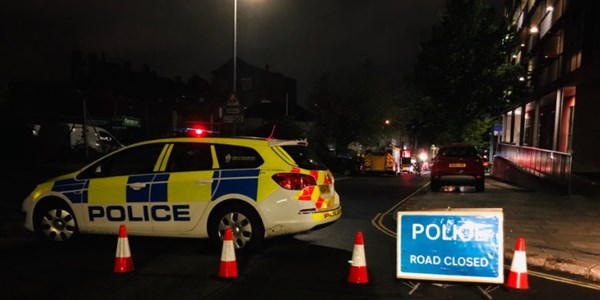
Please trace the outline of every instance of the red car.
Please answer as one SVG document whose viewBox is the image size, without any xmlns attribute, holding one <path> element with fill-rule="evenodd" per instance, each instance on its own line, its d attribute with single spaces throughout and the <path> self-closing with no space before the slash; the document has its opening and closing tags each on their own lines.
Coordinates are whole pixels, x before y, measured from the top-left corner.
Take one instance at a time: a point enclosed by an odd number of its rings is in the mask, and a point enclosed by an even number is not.
<svg viewBox="0 0 600 300">
<path fill-rule="evenodd" d="M 430 189 L 433 191 L 439 191 L 440 187 L 446 185 L 470 185 L 475 187 L 478 192 L 483 192 L 485 184 L 485 171 L 483 158 L 479 155 L 477 150 L 474 146 L 463 144 L 452 144 L 441 147 L 432 161 L 431 172 L 431 184 Z"/>
</svg>

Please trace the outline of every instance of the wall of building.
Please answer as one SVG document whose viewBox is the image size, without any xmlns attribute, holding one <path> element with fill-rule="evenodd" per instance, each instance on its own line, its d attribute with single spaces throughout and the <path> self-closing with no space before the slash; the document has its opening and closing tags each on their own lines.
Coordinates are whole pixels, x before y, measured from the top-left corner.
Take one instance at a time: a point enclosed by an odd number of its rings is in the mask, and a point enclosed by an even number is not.
<svg viewBox="0 0 600 300">
<path fill-rule="evenodd" d="M 507 1 L 508 8 L 507 12 L 513 16 L 513 21 L 518 25 L 520 44 L 514 51 L 513 59 L 517 62 L 522 59 L 526 59 L 529 68 L 526 82 L 532 89 L 530 96 L 522 99 L 520 107 L 515 107 L 502 115 L 503 126 L 502 141 L 507 147 L 498 147 L 507 153 L 497 153 L 530 173 L 542 176 L 560 174 L 559 178 L 568 178 L 571 173 L 600 173 L 600 123 L 597 118 L 600 111 L 600 59 L 599 34 L 598 1 L 558 0 L 554 1 L 540 0 Z M 569 164 L 556 164 L 557 156 Z"/>
<path fill-rule="evenodd" d="M 600 122 L 598 118 L 600 111 L 600 85 L 592 83 L 578 86 L 577 91 L 577 103 L 575 109 L 576 116 L 573 133 L 573 152 L 572 150 L 573 160 L 572 171 L 576 173 L 587 172 L 600 172 Z"/>
</svg>

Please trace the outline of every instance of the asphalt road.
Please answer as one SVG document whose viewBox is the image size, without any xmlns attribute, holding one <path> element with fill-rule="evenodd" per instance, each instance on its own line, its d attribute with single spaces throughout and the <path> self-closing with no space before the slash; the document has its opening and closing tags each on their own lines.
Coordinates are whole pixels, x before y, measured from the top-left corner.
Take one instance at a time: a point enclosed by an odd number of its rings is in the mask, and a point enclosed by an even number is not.
<svg viewBox="0 0 600 300">
<path fill-rule="evenodd" d="M 123 274 L 113 273 L 117 236 L 84 236 L 72 243 L 58 245 L 45 243 L 22 228 L 21 216 L 18 210 L 20 199 L 0 202 L 3 208 L 0 221 L 1 245 L 5 256 L 0 271 L 4 288 L 2 299 L 37 299 L 49 297 L 67 299 L 129 299 L 133 298 L 156 299 L 245 299 L 250 298 L 279 299 L 486 299 L 480 289 L 492 288 L 489 294 L 495 299 L 600 299 L 599 291 L 567 283 L 529 275 L 531 289 L 524 291 L 515 291 L 502 286 L 424 282 L 409 296 L 411 282 L 400 281 L 395 277 L 396 257 L 396 240 L 382 229 L 394 226 L 393 221 L 385 219 L 377 226 L 376 218 L 428 183 L 428 178 L 411 175 L 398 176 L 372 176 L 337 178 L 336 187 L 343 201 L 343 216 L 339 221 L 328 227 L 298 235 L 269 240 L 261 252 L 236 256 L 239 276 L 230 280 L 218 277 L 221 250 L 210 248 L 204 240 L 137 237 L 128 237 L 134 268 L 133 272 Z M 355 237 L 359 230 L 363 235 L 369 282 L 364 284 L 348 283 L 348 278 Z M 24 198 L 28 191 L 15 192 Z M 32 185 L 22 182 L 24 188 Z"/>
</svg>

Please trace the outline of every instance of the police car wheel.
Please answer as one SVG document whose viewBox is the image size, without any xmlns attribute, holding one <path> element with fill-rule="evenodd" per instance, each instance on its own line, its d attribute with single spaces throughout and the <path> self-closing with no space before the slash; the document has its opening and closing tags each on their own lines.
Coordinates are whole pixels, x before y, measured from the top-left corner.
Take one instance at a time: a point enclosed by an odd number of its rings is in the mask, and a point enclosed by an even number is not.
<svg viewBox="0 0 600 300">
<path fill-rule="evenodd" d="M 257 213 L 252 209 L 244 205 L 235 204 L 223 206 L 217 209 L 213 214 L 209 222 L 209 234 L 212 240 L 222 246 L 222 241 L 227 227 L 231 228 L 233 236 L 233 242 L 235 249 L 247 251 L 257 250 L 261 246 L 264 235 L 264 229 Z"/>
<path fill-rule="evenodd" d="M 47 240 L 58 242 L 68 241 L 78 234 L 77 222 L 73 213 L 68 206 L 58 203 L 50 203 L 42 206 L 37 214 L 36 221 L 36 228 L 38 233 Z"/>
</svg>

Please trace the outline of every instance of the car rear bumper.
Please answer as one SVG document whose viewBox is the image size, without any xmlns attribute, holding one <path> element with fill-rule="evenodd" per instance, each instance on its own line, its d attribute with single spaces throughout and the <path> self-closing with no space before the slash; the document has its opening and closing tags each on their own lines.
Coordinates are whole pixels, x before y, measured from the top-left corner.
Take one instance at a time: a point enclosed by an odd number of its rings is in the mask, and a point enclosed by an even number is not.
<svg viewBox="0 0 600 300">
<path fill-rule="evenodd" d="M 477 181 L 477 177 L 472 175 L 466 175 L 462 174 L 460 175 L 442 175 L 437 177 L 438 180 L 445 182 L 470 183 L 473 183 Z"/>
</svg>

